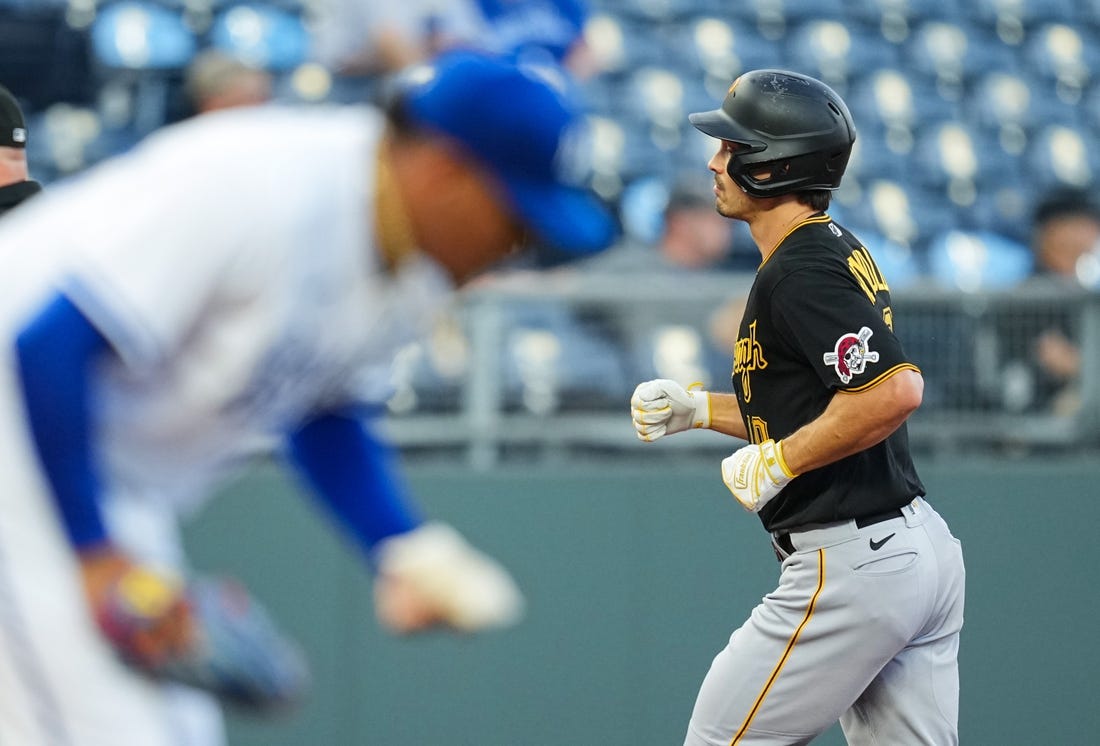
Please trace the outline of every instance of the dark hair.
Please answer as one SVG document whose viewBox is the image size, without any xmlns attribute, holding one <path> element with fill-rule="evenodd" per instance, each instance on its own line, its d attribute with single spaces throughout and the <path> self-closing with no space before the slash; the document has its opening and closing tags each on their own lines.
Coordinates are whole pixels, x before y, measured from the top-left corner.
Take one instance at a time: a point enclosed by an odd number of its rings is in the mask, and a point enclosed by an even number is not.
<svg viewBox="0 0 1100 746">
<path fill-rule="evenodd" d="M 1085 190 L 1071 187 L 1066 187 L 1052 191 L 1038 203 L 1033 215 L 1033 226 L 1039 227 L 1054 219 L 1071 216 L 1090 217 L 1100 222 L 1100 205 L 1092 195 Z"/>
<path fill-rule="evenodd" d="M 797 193 L 797 198 L 799 202 L 813 208 L 818 211 L 824 211 L 828 209 L 831 203 L 832 192 L 828 190 L 806 190 Z"/>
</svg>

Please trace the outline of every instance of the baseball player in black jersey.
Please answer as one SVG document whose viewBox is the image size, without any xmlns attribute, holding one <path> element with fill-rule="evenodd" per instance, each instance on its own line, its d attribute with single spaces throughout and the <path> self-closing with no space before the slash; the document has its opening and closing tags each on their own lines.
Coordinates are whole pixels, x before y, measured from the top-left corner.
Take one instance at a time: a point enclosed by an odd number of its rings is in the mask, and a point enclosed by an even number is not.
<svg viewBox="0 0 1100 746">
<path fill-rule="evenodd" d="M 710 164 L 718 213 L 747 223 L 762 257 L 737 336 L 732 373 L 733 394 L 690 390 L 664 378 L 639 384 L 631 401 L 637 435 L 645 442 L 692 428 L 709 428 L 750 442 L 722 461 L 722 478 L 741 506 L 758 514 L 782 563 L 779 586 L 763 599 L 714 660 L 698 694 L 684 746 L 807 743 L 839 719 L 849 744 L 957 744 L 958 686 L 957 651 L 963 618 L 964 570 L 960 545 L 928 502 L 910 456 L 905 421 L 920 404 L 924 381 L 896 338 L 888 284 L 864 245 L 825 213 L 844 172 L 856 134 L 847 106 L 833 90 L 811 77 L 779 70 L 758 70 L 738 77 L 718 110 L 690 115 L 693 126 L 720 141 Z"/>
</svg>

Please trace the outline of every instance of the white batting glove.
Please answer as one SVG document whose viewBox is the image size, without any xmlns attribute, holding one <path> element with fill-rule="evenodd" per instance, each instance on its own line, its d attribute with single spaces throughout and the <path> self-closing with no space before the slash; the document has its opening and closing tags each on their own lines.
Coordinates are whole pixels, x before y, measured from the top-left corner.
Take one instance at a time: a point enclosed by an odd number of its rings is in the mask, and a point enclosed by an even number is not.
<svg viewBox="0 0 1100 746">
<path fill-rule="evenodd" d="M 769 439 L 759 444 L 748 445 L 738 450 L 722 461 L 722 469 L 723 481 L 741 505 L 750 512 L 757 512 L 783 489 L 796 475 L 790 471 L 783 458 L 781 441 L 777 442 Z"/>
<path fill-rule="evenodd" d="M 386 539 L 376 547 L 377 573 L 374 586 L 376 615 L 383 625 L 397 633 L 410 633 L 441 626 L 464 632 L 472 632 L 514 625 L 523 616 L 523 598 L 511 576 L 499 563 L 473 547 L 452 527 L 439 523 L 428 523 L 409 532 Z"/>
<path fill-rule="evenodd" d="M 665 435 L 669 435 L 693 428 L 709 428 L 711 417 L 709 391 L 686 389 L 677 382 L 666 379 L 656 379 L 641 383 L 637 386 L 631 399 L 632 420 L 639 439 L 646 442 L 654 441 Z"/>
</svg>

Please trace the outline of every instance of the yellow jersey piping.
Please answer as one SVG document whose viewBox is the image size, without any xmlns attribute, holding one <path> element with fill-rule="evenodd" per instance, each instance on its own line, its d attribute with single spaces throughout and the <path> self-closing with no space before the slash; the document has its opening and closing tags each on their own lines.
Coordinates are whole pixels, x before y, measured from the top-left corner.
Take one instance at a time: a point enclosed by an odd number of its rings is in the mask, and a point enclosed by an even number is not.
<svg viewBox="0 0 1100 746">
<path fill-rule="evenodd" d="M 765 259 L 763 259 L 758 268 L 762 267 L 774 255 L 781 244 L 794 232 L 800 228 L 808 224 L 815 223 L 831 222 L 832 218 L 827 214 L 815 217 L 810 217 L 798 223 L 790 228 L 776 243 Z"/>
<path fill-rule="evenodd" d="M 762 690 L 759 694 L 741 727 L 731 741 L 729 746 L 735 746 L 746 733 L 759 710 L 763 702 L 789 657 L 801 633 L 812 617 L 819 597 L 823 589 L 825 580 L 825 554 L 824 549 L 817 549 L 819 562 L 818 579 L 817 587 L 807 607 L 804 617 L 790 638 L 783 653 Z"/>
</svg>

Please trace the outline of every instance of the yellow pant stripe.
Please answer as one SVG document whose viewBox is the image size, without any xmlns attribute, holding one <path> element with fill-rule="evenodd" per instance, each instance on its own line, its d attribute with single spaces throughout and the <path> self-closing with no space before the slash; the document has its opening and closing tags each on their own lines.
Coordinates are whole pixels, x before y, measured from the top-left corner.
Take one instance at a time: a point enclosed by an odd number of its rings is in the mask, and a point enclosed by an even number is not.
<svg viewBox="0 0 1100 746">
<path fill-rule="evenodd" d="M 823 589 L 825 580 L 825 556 L 824 549 L 818 549 L 819 569 L 817 587 L 809 603 L 803 618 L 789 640 L 782 655 L 777 663 L 764 687 L 756 699 L 745 720 L 729 745 L 735 746 L 746 733 L 791 653 L 802 631 L 810 620 L 813 614 L 818 599 Z"/>
</svg>

